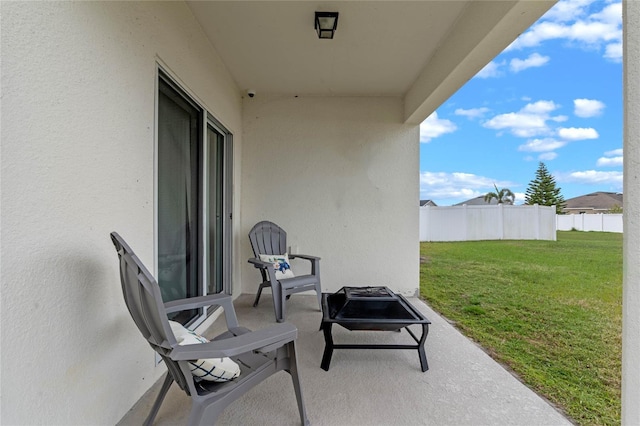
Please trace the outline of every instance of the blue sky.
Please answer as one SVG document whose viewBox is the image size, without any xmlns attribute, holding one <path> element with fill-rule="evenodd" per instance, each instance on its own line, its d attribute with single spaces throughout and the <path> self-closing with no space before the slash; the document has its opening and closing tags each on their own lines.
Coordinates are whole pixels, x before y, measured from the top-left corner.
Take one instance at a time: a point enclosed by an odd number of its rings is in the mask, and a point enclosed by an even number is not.
<svg viewBox="0 0 640 426">
<path fill-rule="evenodd" d="M 452 205 L 492 191 L 494 183 L 500 188 L 510 188 L 516 195 L 516 204 L 522 204 L 527 186 L 534 177 L 540 161 L 545 163 L 565 199 L 597 191 L 622 192 L 623 93 L 622 88 L 622 7 L 620 1 L 565 0 L 559 2 L 420 125 L 420 199 L 432 199 L 440 206 Z"/>
</svg>

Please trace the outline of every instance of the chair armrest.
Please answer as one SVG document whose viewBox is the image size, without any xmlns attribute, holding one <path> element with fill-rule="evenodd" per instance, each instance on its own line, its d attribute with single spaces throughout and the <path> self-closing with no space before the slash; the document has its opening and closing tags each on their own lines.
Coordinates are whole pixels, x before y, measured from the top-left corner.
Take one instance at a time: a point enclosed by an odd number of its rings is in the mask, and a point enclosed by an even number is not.
<svg viewBox="0 0 640 426">
<path fill-rule="evenodd" d="M 292 259 L 296 258 L 300 258 L 311 261 L 319 260 L 322 258 L 318 257 L 309 255 L 299 254 L 289 254 L 289 258 Z"/>
<path fill-rule="evenodd" d="M 255 266 L 255 268 L 266 270 L 267 274 L 266 278 L 263 273 L 263 279 L 267 279 L 268 276 L 268 281 L 273 283 L 277 281 L 275 274 L 275 270 L 272 263 L 268 262 L 261 261 L 260 259 L 255 258 L 251 258 L 247 261 Z M 263 272 L 265 271 L 260 271 Z"/>
<path fill-rule="evenodd" d="M 257 258 L 251 258 L 247 261 L 252 264 L 253 264 L 255 268 L 260 268 L 265 269 L 269 267 L 270 265 L 273 269 L 273 265 L 272 263 L 263 261 Z"/>
<path fill-rule="evenodd" d="M 214 294 L 212 295 L 208 295 L 171 301 L 164 304 L 164 307 L 167 313 L 177 312 L 185 310 L 195 309 L 207 306 L 219 305 L 224 307 L 230 304 L 232 299 L 231 296 L 223 294 Z"/>
<path fill-rule="evenodd" d="M 165 303 L 164 306 L 166 313 L 178 312 L 188 310 L 211 306 L 221 306 L 224 310 L 225 317 L 228 328 L 238 327 L 238 322 L 233 305 L 231 296 L 223 294 L 214 294 L 212 295 L 208 295 L 185 299 L 181 299 Z"/>
<path fill-rule="evenodd" d="M 214 340 L 207 343 L 178 346 L 173 349 L 170 356 L 174 361 L 210 358 L 229 357 L 253 351 L 258 351 L 263 348 L 274 349 L 292 341 L 297 338 L 297 328 L 293 325 L 289 323 L 281 323 L 256 331 L 243 334 L 235 337 L 219 340 Z"/>
<path fill-rule="evenodd" d="M 320 267 L 319 262 L 321 258 L 319 257 L 309 255 L 299 254 L 290 254 L 289 257 L 291 259 L 299 258 L 310 261 L 311 265 L 311 275 L 318 276 L 319 276 L 319 271 Z"/>
</svg>

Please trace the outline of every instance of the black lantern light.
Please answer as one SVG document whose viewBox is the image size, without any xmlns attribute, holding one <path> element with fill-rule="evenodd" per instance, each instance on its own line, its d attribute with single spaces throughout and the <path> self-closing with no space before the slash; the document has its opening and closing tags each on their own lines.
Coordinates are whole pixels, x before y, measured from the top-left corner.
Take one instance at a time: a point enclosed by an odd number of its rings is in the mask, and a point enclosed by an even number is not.
<svg viewBox="0 0 640 426">
<path fill-rule="evenodd" d="M 315 12 L 315 28 L 320 39 L 333 39 L 335 31 L 337 27 L 338 18 L 339 12 Z"/>
</svg>

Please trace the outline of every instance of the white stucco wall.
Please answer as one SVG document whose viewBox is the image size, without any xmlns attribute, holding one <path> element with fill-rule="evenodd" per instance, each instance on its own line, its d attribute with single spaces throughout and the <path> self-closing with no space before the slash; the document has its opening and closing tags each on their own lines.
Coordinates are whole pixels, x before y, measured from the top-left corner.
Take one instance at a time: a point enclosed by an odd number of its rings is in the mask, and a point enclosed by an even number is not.
<svg viewBox="0 0 640 426">
<path fill-rule="evenodd" d="M 125 237 L 147 265 L 153 268 L 154 192 L 154 115 L 156 60 L 160 59 L 234 135 L 236 152 L 241 152 L 241 95 L 189 10 L 183 3 L 2 2 L 2 194 L 1 268 L 2 272 L 1 333 L 1 424 L 57 424 L 62 425 L 115 424 L 161 374 L 164 368 L 155 366 L 153 353 L 135 328 L 122 301 L 115 251 L 107 234 L 115 229 Z M 238 178 L 241 172 L 239 159 L 234 168 Z M 235 191 L 239 194 L 240 182 L 237 178 Z"/>
<path fill-rule="evenodd" d="M 623 346 L 622 375 L 622 424 L 631 426 L 640 424 L 640 256 L 640 48 L 640 2 L 627 0 L 624 4 L 623 16 L 624 22 L 624 135 L 624 195 L 625 199 L 624 218 L 624 246 L 623 303 L 623 331 L 622 342 Z"/>
<path fill-rule="evenodd" d="M 244 99 L 242 231 L 246 236 L 251 227 L 260 220 L 270 220 L 284 228 L 294 252 L 320 256 L 323 291 L 333 292 L 344 286 L 385 285 L 404 294 L 414 295 L 419 288 L 418 193 L 419 130 L 417 126 L 403 124 L 403 104 L 400 98 L 258 97 Z M 259 273 L 247 264 L 243 272 L 243 293 L 256 293 Z M 253 256 L 249 242 L 247 236 L 242 240 L 244 259 Z"/>
</svg>

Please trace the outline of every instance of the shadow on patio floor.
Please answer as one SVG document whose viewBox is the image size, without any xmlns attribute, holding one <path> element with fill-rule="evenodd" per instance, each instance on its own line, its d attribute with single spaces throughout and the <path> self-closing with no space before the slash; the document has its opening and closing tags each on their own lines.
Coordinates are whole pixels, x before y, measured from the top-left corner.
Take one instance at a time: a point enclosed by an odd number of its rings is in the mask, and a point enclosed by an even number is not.
<svg viewBox="0 0 640 426">
<path fill-rule="evenodd" d="M 425 346 L 430 370 L 421 373 L 417 350 L 335 350 L 329 372 L 320 369 L 325 340 L 319 328 L 322 314 L 318 309 L 315 295 L 292 296 L 287 305 L 287 320 L 298 327 L 298 354 L 304 397 L 309 419 L 314 425 L 571 425 L 570 421 L 522 383 L 417 298 L 409 300 L 433 322 Z M 289 374 L 282 372 L 269 378 L 228 407 L 219 419 L 218 425 L 298 425 L 299 421 L 294 393 Z M 271 299 L 268 292 L 256 309 L 251 307 L 254 295 L 242 295 L 234 303 L 240 324 L 255 330 L 275 322 Z M 174 383 L 156 418 L 155 425 L 185 424 L 190 408 L 190 400 Z M 334 325 L 334 342 L 339 343 L 413 343 L 407 333 L 357 331 L 351 332 Z M 121 421 L 119 425 L 140 425 L 148 413 L 161 383 L 157 383 Z M 220 319 L 204 334 L 208 337 L 215 336 Z"/>
</svg>

